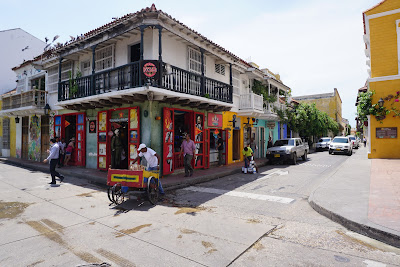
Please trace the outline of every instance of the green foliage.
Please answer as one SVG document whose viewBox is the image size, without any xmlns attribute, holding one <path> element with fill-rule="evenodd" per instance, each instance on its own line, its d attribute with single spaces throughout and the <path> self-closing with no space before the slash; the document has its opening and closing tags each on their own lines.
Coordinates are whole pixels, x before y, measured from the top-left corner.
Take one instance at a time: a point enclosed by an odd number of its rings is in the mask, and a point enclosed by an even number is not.
<svg viewBox="0 0 400 267">
<path fill-rule="evenodd" d="M 71 96 L 75 96 L 78 92 L 78 84 L 76 79 L 78 79 L 82 77 L 82 74 L 79 69 L 78 69 L 76 73 L 75 78 L 73 78 L 72 73 L 73 72 L 69 71 L 69 91 Z"/>
<path fill-rule="evenodd" d="M 255 94 L 262 95 L 264 100 L 269 103 L 273 103 L 277 101 L 277 99 L 276 95 L 269 95 L 268 92 L 268 88 L 267 86 L 262 84 L 263 83 L 257 80 L 253 80 L 253 85 L 252 90 Z"/>
<path fill-rule="evenodd" d="M 322 136 L 328 135 L 328 131 L 332 132 L 336 135 L 339 130 L 339 124 L 325 113 L 320 111 L 316 108 L 315 104 L 310 104 L 312 105 L 302 103 L 297 106 L 293 108 L 288 108 L 283 111 L 277 111 L 278 116 L 282 122 L 287 124 L 290 128 L 296 132 L 298 132 L 301 137 L 306 138 Z"/>
<path fill-rule="evenodd" d="M 393 115 L 393 117 L 400 116 L 400 109 L 394 105 L 399 102 L 400 96 L 400 91 L 397 91 L 395 95 L 390 94 L 383 100 L 387 102 L 393 100 L 390 104 L 390 107 L 388 108 L 385 106 L 380 107 L 378 103 L 372 105 L 372 96 L 376 93 L 373 91 L 368 91 L 364 93 L 360 93 L 358 97 L 359 101 L 357 107 L 357 115 L 363 123 L 368 120 L 366 115 L 371 115 L 375 116 L 376 120 L 382 122 L 391 112 Z"/>
</svg>

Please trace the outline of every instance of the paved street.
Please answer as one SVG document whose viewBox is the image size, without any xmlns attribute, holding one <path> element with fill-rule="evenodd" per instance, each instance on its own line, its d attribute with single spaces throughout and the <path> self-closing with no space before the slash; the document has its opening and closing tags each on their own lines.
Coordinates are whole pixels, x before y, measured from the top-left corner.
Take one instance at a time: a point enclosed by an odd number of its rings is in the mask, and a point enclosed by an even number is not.
<svg viewBox="0 0 400 267">
<path fill-rule="evenodd" d="M 308 203 L 308 197 L 314 189 L 347 160 L 356 160 L 355 156 L 330 155 L 326 152 L 310 154 L 307 162 L 299 161 L 297 166 L 277 165 L 260 168 L 260 174 L 234 175 L 168 193 L 161 204 L 154 206 L 132 198 L 119 207 L 110 206 L 105 190 L 90 184 L 83 180 L 67 177 L 65 183 L 53 188 L 47 184 L 50 180 L 49 175 L 0 163 L 0 236 L 0 266 L 72 266 L 104 262 L 114 266 L 347 266 L 400 266 L 400 250 L 351 232 L 315 212 Z M 363 148 L 355 153 L 362 153 Z"/>
</svg>

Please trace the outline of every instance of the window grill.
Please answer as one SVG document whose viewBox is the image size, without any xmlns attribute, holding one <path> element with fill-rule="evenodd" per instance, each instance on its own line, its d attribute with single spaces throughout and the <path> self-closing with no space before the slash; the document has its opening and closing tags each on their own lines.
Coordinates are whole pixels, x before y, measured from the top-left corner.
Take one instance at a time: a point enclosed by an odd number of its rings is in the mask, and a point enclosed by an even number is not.
<svg viewBox="0 0 400 267">
<path fill-rule="evenodd" d="M 221 64 L 215 64 L 215 72 L 221 75 L 225 76 L 225 65 Z"/>
<path fill-rule="evenodd" d="M 25 91 L 26 80 L 24 76 L 23 78 L 19 79 L 17 83 L 17 93 L 20 93 Z"/>
<path fill-rule="evenodd" d="M 47 90 L 50 92 L 56 92 L 58 89 L 58 65 L 54 65 L 56 66 L 51 67 L 46 71 L 48 71 L 48 75 Z"/>
<path fill-rule="evenodd" d="M 233 94 L 240 94 L 240 75 L 239 71 L 233 70 L 232 71 L 232 82 L 233 90 Z"/>
</svg>

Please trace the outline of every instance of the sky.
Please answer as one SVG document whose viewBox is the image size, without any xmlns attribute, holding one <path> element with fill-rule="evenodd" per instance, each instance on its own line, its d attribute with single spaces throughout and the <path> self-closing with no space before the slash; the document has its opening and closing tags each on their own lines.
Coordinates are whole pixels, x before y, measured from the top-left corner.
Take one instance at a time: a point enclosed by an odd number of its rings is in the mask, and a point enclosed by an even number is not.
<svg viewBox="0 0 400 267">
<path fill-rule="evenodd" d="M 283 1 L 269 0 L 249 0 L 245 1 L 211 0 L 193 1 L 171 0 L 116 0 L 112 1 L 72 0 L 65 2 L 42 0 L 35 1 L 27 0 L 14 1 L 8 0 L 1 0 L 0 19 L 0 30 L 20 28 L 43 40 L 47 36 L 50 40 L 56 35 L 60 35 L 59 42 L 66 42 L 71 36 L 76 36 L 108 23 L 112 18 L 135 12 L 152 4 L 186 25 L 243 59 L 254 62 L 262 68 L 269 68 L 272 72 L 280 74 L 282 81 L 291 88 L 294 96 L 333 92 L 337 88 L 342 100 L 342 116 L 350 121 L 351 126 L 355 127 L 356 108 L 355 102 L 358 89 L 363 87 L 368 77 L 365 54 L 364 53 L 362 12 L 377 4 L 382 0 L 287 0 Z"/>
</svg>

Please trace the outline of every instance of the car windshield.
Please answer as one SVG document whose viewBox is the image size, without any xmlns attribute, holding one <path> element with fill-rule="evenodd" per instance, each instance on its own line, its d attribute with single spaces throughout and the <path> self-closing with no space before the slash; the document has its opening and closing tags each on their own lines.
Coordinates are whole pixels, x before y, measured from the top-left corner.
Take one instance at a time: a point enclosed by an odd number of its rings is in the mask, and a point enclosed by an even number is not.
<svg viewBox="0 0 400 267">
<path fill-rule="evenodd" d="M 332 140 L 329 138 L 323 138 L 318 140 L 320 141 L 318 142 L 329 142 Z"/>
<path fill-rule="evenodd" d="M 350 140 L 356 140 L 356 138 L 354 137 L 349 137 Z"/>
<path fill-rule="evenodd" d="M 332 142 L 335 143 L 348 143 L 348 139 L 346 138 L 334 138 Z"/>
<path fill-rule="evenodd" d="M 274 147 L 283 146 L 289 145 L 290 146 L 294 146 L 294 140 L 292 139 L 288 139 L 290 140 L 278 140 L 274 143 Z"/>
</svg>

